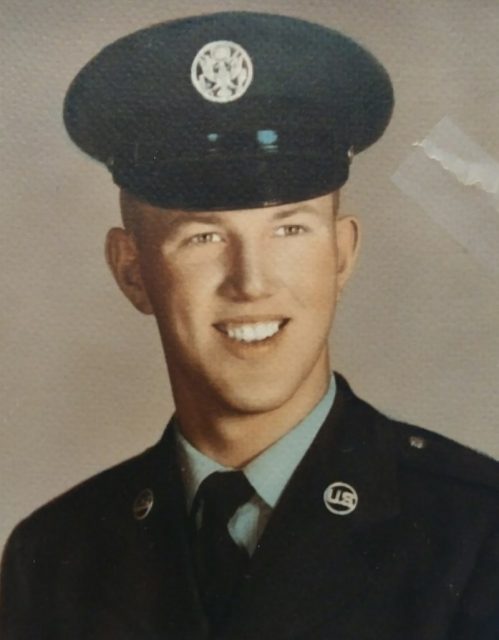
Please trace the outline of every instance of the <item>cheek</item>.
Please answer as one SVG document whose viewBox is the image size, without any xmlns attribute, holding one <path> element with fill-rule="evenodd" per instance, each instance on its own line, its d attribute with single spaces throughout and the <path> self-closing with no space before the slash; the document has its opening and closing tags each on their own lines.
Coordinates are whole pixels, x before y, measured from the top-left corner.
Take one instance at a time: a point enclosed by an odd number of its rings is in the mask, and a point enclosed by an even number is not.
<svg viewBox="0 0 499 640">
<path fill-rule="evenodd" d="M 322 311 L 330 309 L 336 297 L 336 268 L 337 264 L 336 253 L 331 242 L 322 242 L 312 243 L 298 252 L 290 252 L 286 259 L 286 265 L 282 272 L 287 283 L 287 287 L 293 295 L 303 306 L 315 311 Z"/>
<path fill-rule="evenodd" d="M 144 269 L 144 278 L 150 299 L 157 319 L 163 332 L 180 336 L 187 334 L 193 338 L 193 328 L 200 325 L 209 325 L 210 303 L 213 299 L 213 291 L 217 285 L 219 274 L 217 269 L 201 268 L 197 265 L 191 264 L 177 264 L 173 261 L 163 259 L 152 262 Z"/>
<path fill-rule="evenodd" d="M 164 264 L 151 256 L 146 256 L 148 258 L 141 261 L 141 268 L 142 278 L 151 303 L 155 309 L 161 304 L 164 297 L 164 292 L 171 288 L 170 279 L 168 271 Z"/>
</svg>

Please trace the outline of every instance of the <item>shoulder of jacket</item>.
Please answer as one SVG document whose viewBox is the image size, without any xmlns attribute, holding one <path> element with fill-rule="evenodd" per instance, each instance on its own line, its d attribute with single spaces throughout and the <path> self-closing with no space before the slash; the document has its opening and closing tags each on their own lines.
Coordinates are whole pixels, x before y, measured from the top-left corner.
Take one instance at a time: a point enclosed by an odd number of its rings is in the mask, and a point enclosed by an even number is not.
<svg viewBox="0 0 499 640">
<path fill-rule="evenodd" d="M 52 499 L 38 508 L 18 523 L 11 534 L 9 540 L 11 544 L 18 545 L 28 544 L 35 541 L 38 536 L 61 530 L 77 529 L 85 522 L 117 508 L 122 503 L 128 503 L 130 493 L 134 491 L 134 485 L 144 474 L 143 470 L 147 465 L 151 453 L 155 448 L 154 446 L 141 453 L 100 472 L 81 482 Z"/>
<path fill-rule="evenodd" d="M 423 472 L 445 477 L 464 483 L 479 485 L 497 491 L 499 496 L 499 462 L 491 457 L 470 447 L 428 429 L 386 418 L 395 434 L 401 464 L 408 467 L 418 468 Z"/>
<path fill-rule="evenodd" d="M 338 384 L 346 400 L 354 405 L 356 420 L 364 420 L 379 430 L 379 436 L 384 445 L 394 449 L 396 456 L 403 467 L 410 468 L 425 474 L 430 474 L 441 478 L 446 477 L 457 482 L 481 486 L 499 492 L 499 461 L 450 438 L 430 430 L 394 419 L 384 414 L 367 402 L 356 396 L 342 376 L 337 375 Z"/>
</svg>

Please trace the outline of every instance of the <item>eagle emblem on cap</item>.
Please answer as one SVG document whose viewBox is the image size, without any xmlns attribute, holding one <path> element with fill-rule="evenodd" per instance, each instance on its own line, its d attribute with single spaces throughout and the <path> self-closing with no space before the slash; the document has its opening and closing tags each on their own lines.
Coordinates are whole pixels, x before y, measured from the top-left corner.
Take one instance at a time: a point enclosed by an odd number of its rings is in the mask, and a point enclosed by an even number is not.
<svg viewBox="0 0 499 640">
<path fill-rule="evenodd" d="M 227 103 L 239 99 L 248 90 L 253 78 L 253 66 L 250 56 L 239 44 L 229 41 L 215 41 L 207 44 L 201 48 L 194 58 L 191 69 L 191 76 L 192 82 L 197 91 L 208 101 L 220 103 Z"/>
</svg>

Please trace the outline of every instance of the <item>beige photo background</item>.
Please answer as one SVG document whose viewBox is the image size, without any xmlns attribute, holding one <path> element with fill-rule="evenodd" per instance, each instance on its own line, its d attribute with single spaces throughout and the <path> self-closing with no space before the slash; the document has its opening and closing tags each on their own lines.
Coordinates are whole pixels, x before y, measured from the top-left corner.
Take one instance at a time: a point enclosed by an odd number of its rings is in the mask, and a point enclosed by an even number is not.
<svg viewBox="0 0 499 640">
<path fill-rule="evenodd" d="M 492 157 L 499 161 L 499 1 L 440 0 L 416 2 L 391 0 L 225 1 L 107 0 L 28 0 L 4 4 L 1 39 L 2 69 L 1 221 L 0 320 L 1 359 L 0 398 L 0 549 L 15 523 L 42 503 L 94 473 L 144 449 L 158 439 L 172 411 L 172 401 L 154 320 L 137 313 L 118 291 L 104 262 L 103 241 L 107 228 L 119 222 L 117 191 L 105 169 L 79 152 L 65 136 L 60 109 L 69 82 L 84 63 L 110 41 L 153 22 L 212 10 L 245 9 L 286 13 L 336 27 L 360 41 L 385 63 L 396 90 L 396 110 L 391 126 L 380 143 L 354 160 L 351 177 L 343 198 L 342 209 L 359 214 L 364 228 L 362 256 L 355 276 L 343 298 L 333 331 L 333 367 L 347 376 L 356 392 L 390 415 L 430 428 L 498 458 L 499 275 L 475 258 L 390 180 L 404 159 L 443 117 L 448 116 Z"/>
</svg>

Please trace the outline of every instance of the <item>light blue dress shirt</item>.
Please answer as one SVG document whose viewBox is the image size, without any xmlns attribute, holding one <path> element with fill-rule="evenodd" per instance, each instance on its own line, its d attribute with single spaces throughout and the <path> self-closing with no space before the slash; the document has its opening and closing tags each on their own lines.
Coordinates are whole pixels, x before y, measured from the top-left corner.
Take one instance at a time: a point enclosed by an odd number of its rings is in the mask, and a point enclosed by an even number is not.
<svg viewBox="0 0 499 640">
<path fill-rule="evenodd" d="M 240 546 L 246 548 L 251 556 L 255 550 L 259 539 L 290 478 L 313 441 L 331 408 L 336 394 L 336 384 L 332 374 L 329 387 L 325 395 L 306 417 L 277 441 L 241 469 L 256 492 L 250 501 L 242 505 L 235 513 L 228 524 L 228 530 L 234 541 Z M 197 490 L 205 478 L 215 471 L 233 471 L 231 467 L 225 467 L 203 454 L 189 443 L 176 426 L 176 436 L 178 456 L 185 490 L 188 512 L 190 513 Z M 202 512 L 197 522 L 199 528 Z"/>
</svg>

